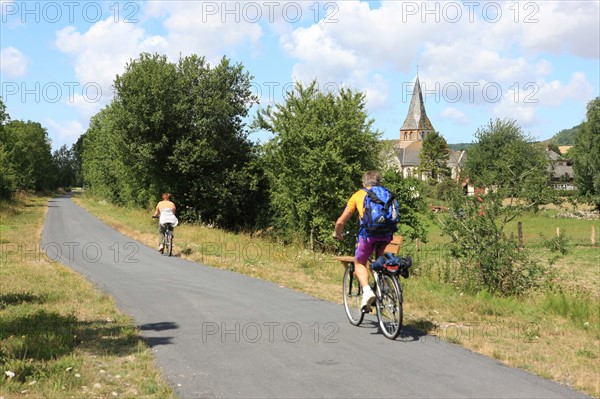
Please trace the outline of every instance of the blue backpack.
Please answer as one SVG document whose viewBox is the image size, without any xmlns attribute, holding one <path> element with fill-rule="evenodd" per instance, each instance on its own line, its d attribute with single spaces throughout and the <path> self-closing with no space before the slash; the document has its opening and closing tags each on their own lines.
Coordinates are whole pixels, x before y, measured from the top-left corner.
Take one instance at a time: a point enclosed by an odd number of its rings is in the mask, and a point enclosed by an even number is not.
<svg viewBox="0 0 600 399">
<path fill-rule="evenodd" d="M 361 232 L 368 237 L 382 237 L 392 235 L 397 229 L 397 224 L 399 220 L 398 203 L 393 194 L 385 188 L 380 186 L 374 186 L 370 189 L 362 188 L 367 194 L 364 201 L 364 213 L 361 222 Z"/>
</svg>

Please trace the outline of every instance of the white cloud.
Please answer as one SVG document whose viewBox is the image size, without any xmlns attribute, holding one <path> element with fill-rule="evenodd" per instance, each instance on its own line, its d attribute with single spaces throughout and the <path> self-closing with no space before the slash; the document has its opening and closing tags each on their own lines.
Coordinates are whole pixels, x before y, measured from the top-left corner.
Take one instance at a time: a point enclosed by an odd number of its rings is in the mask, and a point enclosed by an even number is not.
<svg viewBox="0 0 600 399">
<path fill-rule="evenodd" d="M 308 27 L 300 27 L 281 38 L 280 45 L 291 56 L 297 59 L 292 77 L 302 80 L 339 81 L 361 91 L 374 86 L 382 73 L 389 79 L 395 71 L 409 72 L 418 60 L 421 81 L 430 88 L 452 84 L 460 86 L 463 91 L 459 101 L 491 108 L 501 100 L 505 111 L 510 106 L 509 95 L 529 83 L 540 84 L 550 92 L 557 94 L 548 81 L 554 69 L 550 58 L 552 54 L 567 54 L 578 57 L 597 58 L 599 49 L 598 16 L 599 2 L 578 1 L 526 2 L 493 2 L 494 7 L 486 8 L 486 3 L 470 2 L 476 5 L 472 13 L 464 3 L 383 1 L 378 9 L 370 9 L 368 3 L 355 1 L 336 2 L 339 8 L 336 17 L 339 22 L 332 24 L 320 22 Z M 521 118 L 533 121 L 536 108 L 527 105 L 514 108 Z M 566 98 L 563 94 L 548 99 L 554 104 Z M 559 81 L 561 91 L 575 84 Z M 460 19 L 453 13 L 458 6 L 462 7 Z M 589 86 L 584 76 L 578 86 Z M 379 106 L 387 100 L 377 96 Z M 495 7 L 499 7 L 498 18 L 494 17 Z M 454 8 L 444 8 L 451 3 Z"/>
<path fill-rule="evenodd" d="M 372 112 L 375 110 L 383 108 L 387 105 L 387 101 L 389 97 L 390 93 L 390 86 L 383 76 L 379 74 L 375 74 L 369 81 L 364 90 L 366 97 L 366 101 L 369 107 L 369 111 Z"/>
<path fill-rule="evenodd" d="M 262 2 L 246 1 L 231 1 L 223 2 L 201 1 L 183 1 L 172 0 L 149 2 L 145 4 L 145 18 L 166 19 L 170 31 L 184 31 L 190 34 L 197 32 L 203 32 L 207 33 L 217 30 L 219 34 L 219 39 L 199 37 L 195 39 L 206 41 L 211 46 L 218 42 L 236 45 L 243 43 L 250 43 L 255 46 L 264 33 L 264 27 L 274 32 L 279 36 L 291 32 L 296 24 L 316 23 L 320 20 L 325 19 L 331 22 L 335 21 L 338 7 L 336 3 L 329 1 L 266 1 Z"/>
<path fill-rule="evenodd" d="M 567 55 L 571 58 L 598 59 L 600 50 L 598 17 L 599 1 L 491 2 L 502 7 L 499 21 L 488 21 L 482 15 L 483 2 L 477 2 L 472 22 L 463 2 L 417 2 L 383 1 L 375 9 L 366 1 L 348 0 L 336 2 L 258 2 L 259 9 L 247 2 L 160 1 L 142 3 L 143 14 L 137 24 L 116 23 L 111 19 L 100 21 L 84 32 L 70 26 L 57 32 L 56 46 L 74 59 L 76 76 L 80 83 L 98 82 L 106 94 L 100 101 L 92 103 L 79 95 L 70 103 L 84 116 L 91 116 L 112 97 L 111 85 L 116 74 L 123 73 L 126 63 L 144 51 L 164 53 L 172 60 L 192 53 L 203 55 L 214 65 L 224 54 L 235 57 L 235 51 L 246 51 L 253 56 L 260 56 L 266 44 L 265 31 L 277 34 L 282 53 L 295 60 L 290 78 L 305 82 L 315 79 L 322 85 L 331 82 L 365 92 L 370 112 L 388 107 L 398 75 L 408 73 L 414 76 L 416 63 L 420 63 L 419 76 L 426 90 L 444 89 L 445 85 L 458 85 L 462 90 L 456 105 L 442 97 L 450 105 L 441 111 L 441 117 L 460 123 L 469 123 L 459 104 L 474 104 L 487 114 L 512 117 L 522 122 L 533 124 L 541 107 L 559 107 L 565 100 L 587 101 L 595 92 L 585 75 L 570 71 L 571 77 L 565 78 L 563 65 L 553 64 L 556 55 Z M 448 19 L 449 15 L 436 15 L 448 4 L 462 7 L 462 15 L 457 22 Z M 288 22 L 299 6 L 302 20 L 295 25 Z M 532 84 L 540 103 L 523 102 L 533 95 Z M 323 20 L 325 8 L 334 13 L 328 20 Z M 501 89 L 494 101 L 489 98 L 497 87 Z M 158 25 L 160 35 L 149 34 Z M 439 10 L 428 14 L 423 8 Z"/>
<path fill-rule="evenodd" d="M 77 121 L 68 121 L 58 122 L 53 119 L 49 118 L 46 121 L 46 122 L 50 130 L 55 131 L 54 137 L 58 137 L 59 141 L 54 147 L 60 147 L 62 144 L 75 142 L 85 131 L 85 129 L 81 123 Z"/>
<path fill-rule="evenodd" d="M 136 58 L 143 52 L 157 52 L 164 53 L 168 46 L 164 38 L 157 36 L 147 36 L 144 30 L 138 25 L 127 23 L 116 23 L 112 18 L 95 23 L 90 29 L 82 33 L 72 26 L 66 27 L 56 32 L 55 45 L 60 51 L 72 55 L 75 61 L 75 74 L 82 87 L 86 85 L 100 88 L 99 98 L 96 93 L 90 94 L 90 99 L 78 94 L 68 103 L 74 106 L 84 118 L 88 118 L 100 110 L 113 96 L 112 85 L 117 74 L 122 74 L 127 63 Z"/>
<path fill-rule="evenodd" d="M 263 8 L 256 7 L 262 3 L 250 2 L 217 2 L 189 1 L 170 1 L 166 2 L 149 2 L 146 12 L 148 16 L 156 17 L 164 20 L 163 24 L 167 31 L 164 39 L 169 44 L 165 52 L 173 59 L 177 59 L 181 55 L 197 54 L 206 56 L 207 60 L 212 63 L 217 63 L 226 51 L 234 50 L 240 46 L 258 46 L 263 33 L 260 22 L 267 18 Z"/>
<path fill-rule="evenodd" d="M 102 97 L 99 97 L 100 94 L 96 92 L 96 87 L 90 87 L 90 92 L 88 93 L 82 89 L 81 93 L 74 93 L 73 97 L 69 99 L 68 104 L 77 110 L 78 113 L 83 120 L 88 120 L 98 112 L 102 108 L 108 104 L 112 98 L 112 93 L 102 93 Z"/>
<path fill-rule="evenodd" d="M 83 115 L 88 116 L 96 112 L 112 98 L 113 93 L 111 87 L 117 74 L 122 74 L 128 62 L 139 57 L 142 52 L 166 54 L 173 62 L 180 57 L 193 53 L 206 56 L 209 62 L 217 64 L 226 50 L 249 44 L 257 45 L 262 35 L 262 31 L 259 24 L 245 21 L 236 22 L 236 15 L 229 16 L 229 21 L 222 22 L 220 15 L 213 15 L 204 22 L 203 13 L 206 14 L 207 3 L 196 1 L 195 2 L 149 2 L 144 4 L 144 15 L 140 17 L 140 23 L 135 24 L 115 21 L 111 18 L 97 22 L 86 31 L 79 31 L 73 26 L 66 27 L 56 32 L 55 45 L 60 51 L 72 55 L 75 61 L 75 74 L 81 85 L 90 84 L 100 85 L 103 95 L 101 100 L 91 103 L 80 96 L 71 102 Z M 151 23 L 153 18 L 163 22 L 166 32 L 162 35 L 149 35 L 144 26 Z M 221 8 L 223 3 L 208 2 Z"/>
<path fill-rule="evenodd" d="M 591 100 L 593 93 L 593 87 L 587 80 L 585 74 L 578 72 L 572 75 L 570 81 L 565 83 L 555 80 L 548 82 L 543 81 L 539 83 L 537 89 L 539 93 L 534 93 L 530 91 L 530 97 L 539 97 L 539 102 L 545 106 L 555 107 L 559 107 L 564 100 L 581 100 L 585 102 Z"/>
<path fill-rule="evenodd" d="M 347 69 L 337 71 L 343 76 L 349 72 L 349 68 L 367 70 L 386 65 L 396 70 L 408 70 L 414 63 L 421 39 L 434 35 L 440 29 L 436 27 L 425 28 L 418 20 L 410 19 L 401 24 L 403 12 L 401 2 L 383 2 L 380 9 L 371 10 L 366 2 L 353 1 L 337 2 L 336 23 L 322 21 L 307 28 L 298 28 L 290 35 L 282 37 L 282 47 L 291 55 L 299 59 L 299 64 L 320 70 L 319 65 L 325 63 L 325 72 L 340 54 L 346 59 L 350 54 L 355 58 L 341 66 Z M 315 56 L 314 52 L 320 53 L 322 57 Z"/>
<path fill-rule="evenodd" d="M 389 94 L 389 83 L 382 77 L 385 72 L 402 70 L 407 71 L 415 62 L 421 38 L 433 36 L 441 29 L 437 26 L 426 28 L 416 19 L 407 19 L 405 23 L 401 23 L 403 14 L 402 2 L 383 2 L 380 8 L 371 10 L 368 3 L 356 1 L 336 2 L 335 15 L 330 16 L 338 22 L 333 23 L 323 20 L 308 27 L 299 27 L 292 32 L 281 37 L 280 45 L 286 53 L 299 60 L 293 67 L 292 77 L 295 80 L 308 81 L 313 79 L 338 82 L 357 90 L 367 92 L 369 108 L 376 109 L 386 104 Z"/>
<path fill-rule="evenodd" d="M 600 58 L 600 26 L 599 22 L 600 8 L 600 1 L 588 1 L 576 0 L 574 1 L 549 1 L 541 3 L 531 2 L 527 9 L 520 15 L 524 23 L 520 24 L 522 31 L 521 43 L 526 50 L 543 51 L 555 54 L 571 54 L 581 57 L 595 59 Z M 529 17 L 529 23 L 524 22 Z"/>
<path fill-rule="evenodd" d="M 0 71 L 10 77 L 20 77 L 26 75 L 29 62 L 28 58 L 19 50 L 13 47 L 8 47 L 0 49 Z"/>
<path fill-rule="evenodd" d="M 453 107 L 445 107 L 440 114 L 441 117 L 450 119 L 457 122 L 461 124 L 467 124 L 469 121 L 465 113 Z"/>
<path fill-rule="evenodd" d="M 165 52 L 167 45 L 165 40 L 157 36 L 146 37 L 143 29 L 137 25 L 125 23 L 116 23 L 110 18 L 95 24 L 85 33 L 80 33 L 73 27 L 67 27 L 57 32 L 55 44 L 60 51 L 73 55 L 75 59 L 75 71 L 80 83 L 84 84 L 93 82 L 101 85 L 109 93 L 108 89 L 113 82 L 116 75 L 124 71 L 126 63 L 133 59 L 138 57 L 141 52 Z"/>
<path fill-rule="evenodd" d="M 584 74 L 579 72 L 573 74 L 569 82 L 563 83 L 557 80 L 547 81 L 543 80 L 533 83 L 528 84 L 506 93 L 503 97 L 492 109 L 495 116 L 502 118 L 509 118 L 517 120 L 522 126 L 529 127 L 539 122 L 536 113 L 541 107 L 547 107 L 558 108 L 565 100 L 573 100 L 587 102 L 593 97 L 593 88 Z"/>
<path fill-rule="evenodd" d="M 328 32 L 324 31 L 318 25 L 314 25 L 309 28 L 301 28 L 293 32 L 291 41 L 283 43 L 283 48 L 294 56 L 303 60 L 305 62 L 296 64 L 293 69 L 293 77 L 297 80 L 307 81 L 318 77 L 325 81 L 339 81 L 339 71 L 344 71 L 348 74 L 353 70 L 358 74 L 358 65 L 359 59 L 352 49 L 346 49 L 341 46 L 330 36 Z"/>
</svg>

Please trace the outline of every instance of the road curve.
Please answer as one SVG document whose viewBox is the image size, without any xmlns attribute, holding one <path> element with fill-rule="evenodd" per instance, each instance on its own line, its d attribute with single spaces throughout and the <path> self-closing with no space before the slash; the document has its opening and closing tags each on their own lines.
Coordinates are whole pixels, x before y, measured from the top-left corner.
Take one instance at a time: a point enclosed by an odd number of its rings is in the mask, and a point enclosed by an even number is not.
<svg viewBox="0 0 600 399">
<path fill-rule="evenodd" d="M 169 258 L 113 230 L 65 197 L 51 199 L 41 242 L 49 258 L 56 259 L 78 272 L 113 296 L 119 308 L 136 319 L 145 340 L 154 350 L 158 365 L 179 396 L 186 398 L 254 397 L 293 398 L 329 397 L 334 398 L 368 397 L 379 398 L 575 398 L 586 396 L 567 387 L 541 378 L 522 370 L 507 367 L 494 360 L 432 337 L 411 333 L 393 341 L 384 338 L 377 330 L 374 317 L 369 315 L 361 327 L 353 327 L 347 321 L 342 307 L 271 283 L 173 257 Z"/>
</svg>

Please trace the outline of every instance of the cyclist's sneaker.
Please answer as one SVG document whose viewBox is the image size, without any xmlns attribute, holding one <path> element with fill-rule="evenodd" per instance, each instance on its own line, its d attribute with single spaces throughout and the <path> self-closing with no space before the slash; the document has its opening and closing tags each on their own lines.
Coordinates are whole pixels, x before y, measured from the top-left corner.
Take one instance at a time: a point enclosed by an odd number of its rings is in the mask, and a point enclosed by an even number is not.
<svg viewBox="0 0 600 399">
<path fill-rule="evenodd" d="M 165 245 L 161 244 L 160 243 L 158 251 L 162 254 L 164 251 L 164 246 Z"/>
<path fill-rule="evenodd" d="M 370 287 L 364 290 L 361 305 L 361 310 L 365 313 L 370 313 L 371 311 L 371 306 L 377 297 L 375 295 Z"/>
</svg>

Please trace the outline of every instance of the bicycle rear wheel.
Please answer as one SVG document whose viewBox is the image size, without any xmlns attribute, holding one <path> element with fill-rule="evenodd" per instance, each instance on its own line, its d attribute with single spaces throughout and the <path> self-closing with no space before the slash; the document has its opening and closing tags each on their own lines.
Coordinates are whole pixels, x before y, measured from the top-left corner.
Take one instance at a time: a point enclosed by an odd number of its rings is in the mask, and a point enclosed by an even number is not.
<svg viewBox="0 0 600 399">
<path fill-rule="evenodd" d="M 360 325 L 364 318 L 364 314 L 361 309 L 362 289 L 357 277 L 354 274 L 354 267 L 351 266 L 346 268 L 343 279 L 343 293 L 344 305 L 347 317 L 352 325 L 356 326 Z"/>
<path fill-rule="evenodd" d="M 379 282 L 381 297 L 377 302 L 377 313 L 380 329 L 385 337 L 393 340 L 399 335 L 402 325 L 403 314 L 402 305 L 402 293 L 400 285 L 397 279 L 385 273 L 383 273 Z"/>
<path fill-rule="evenodd" d="M 169 257 L 172 255 L 173 241 L 173 235 L 172 231 L 168 230 L 167 231 L 165 234 L 165 252 Z"/>
</svg>

